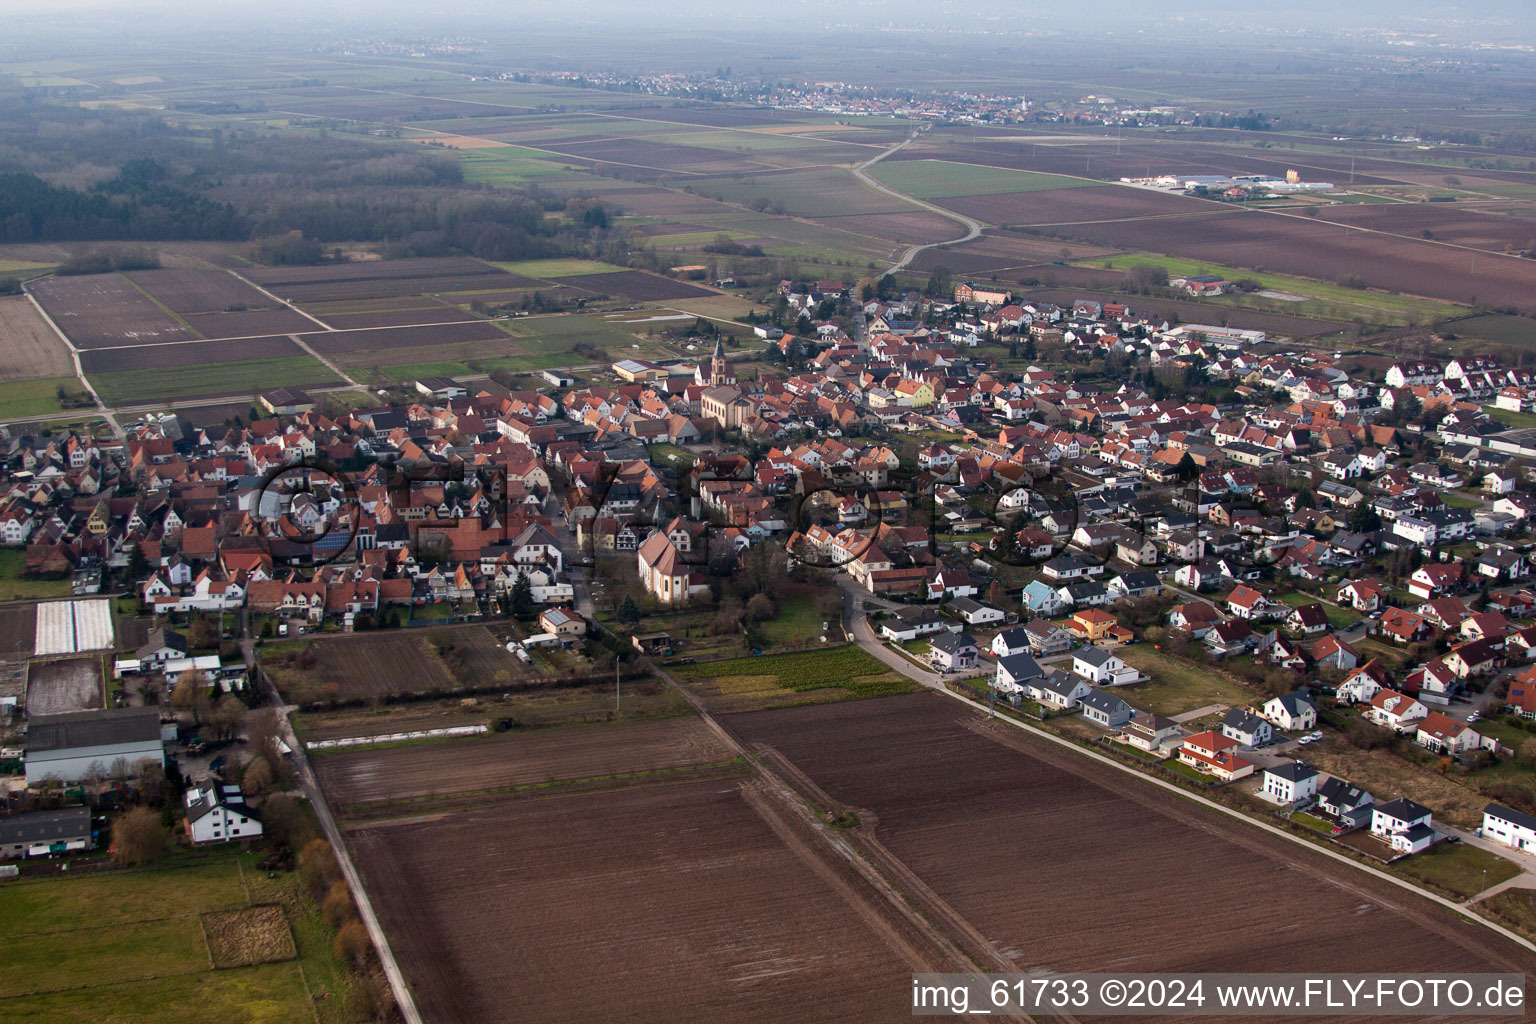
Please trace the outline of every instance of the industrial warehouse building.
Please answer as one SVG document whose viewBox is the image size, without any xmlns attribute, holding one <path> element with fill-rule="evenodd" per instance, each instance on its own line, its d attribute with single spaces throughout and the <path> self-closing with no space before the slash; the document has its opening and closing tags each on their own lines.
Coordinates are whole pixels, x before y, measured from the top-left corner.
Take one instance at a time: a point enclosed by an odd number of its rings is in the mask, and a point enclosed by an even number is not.
<svg viewBox="0 0 1536 1024">
<path fill-rule="evenodd" d="M 0 816 L 0 859 L 16 859 L 92 849 L 94 842 L 89 811 L 82 806 L 56 810 L 42 811 Z"/>
<path fill-rule="evenodd" d="M 72 781 L 82 779 L 95 764 L 105 773 L 120 759 L 131 766 L 144 759 L 152 759 L 158 764 L 164 764 L 164 750 L 158 709 L 151 707 L 35 716 L 31 718 L 26 741 L 25 759 L 26 781 L 30 785 L 49 779 Z"/>
</svg>

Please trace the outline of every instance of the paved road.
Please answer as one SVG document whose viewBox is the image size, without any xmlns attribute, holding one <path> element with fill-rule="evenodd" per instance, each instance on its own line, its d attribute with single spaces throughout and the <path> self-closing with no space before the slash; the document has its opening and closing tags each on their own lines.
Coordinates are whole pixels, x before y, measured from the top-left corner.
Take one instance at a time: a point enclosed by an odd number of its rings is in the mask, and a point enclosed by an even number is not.
<svg viewBox="0 0 1536 1024">
<path fill-rule="evenodd" d="M 982 233 L 983 226 L 981 222 L 934 204 L 897 191 L 881 183 L 866 172 L 868 168 L 901 150 L 917 138 L 916 134 L 851 169 L 852 173 L 864 183 L 877 191 L 917 206 L 960 224 L 966 228 L 966 234 L 959 238 L 939 242 L 916 245 L 908 248 L 896 263 L 883 272 L 882 277 L 895 273 L 907 267 L 920 253 L 933 248 L 964 243 L 974 239 Z"/>
</svg>

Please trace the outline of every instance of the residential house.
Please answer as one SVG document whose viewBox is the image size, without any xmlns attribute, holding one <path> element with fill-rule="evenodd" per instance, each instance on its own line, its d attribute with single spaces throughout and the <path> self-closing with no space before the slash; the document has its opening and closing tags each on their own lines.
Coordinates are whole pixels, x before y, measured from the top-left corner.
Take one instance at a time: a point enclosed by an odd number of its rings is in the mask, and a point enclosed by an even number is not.
<svg viewBox="0 0 1536 1024">
<path fill-rule="evenodd" d="M 1093 690 L 1079 698 L 1079 702 L 1084 718 L 1106 729 L 1113 729 L 1121 727 L 1130 721 L 1135 710 L 1121 698 L 1100 690 Z"/>
<path fill-rule="evenodd" d="M 1490 803 L 1485 807 L 1480 835 L 1484 838 L 1523 852 L 1536 853 L 1536 817 L 1495 803 Z"/>
<path fill-rule="evenodd" d="M 1220 725 L 1221 733 L 1246 748 L 1258 747 L 1273 742 L 1273 728 L 1270 722 L 1243 708 L 1232 708 L 1224 716 Z"/>
<path fill-rule="evenodd" d="M 1289 731 L 1303 731 L 1315 728 L 1318 718 L 1318 707 L 1306 691 L 1297 691 L 1272 698 L 1261 707 L 1261 715 L 1279 729 Z"/>
<path fill-rule="evenodd" d="M 1429 848 L 1437 837 L 1432 827 L 1432 811 L 1406 798 L 1399 798 L 1384 804 L 1374 805 L 1371 826 L 1371 833 L 1386 842 L 1396 851 L 1403 853 L 1417 853 Z"/>
<path fill-rule="evenodd" d="M 1123 660 L 1111 652 L 1097 647 L 1085 647 L 1073 653 L 1072 672 L 1101 686 L 1123 685 L 1137 681 L 1140 677 L 1138 670 L 1125 664 Z"/>
<path fill-rule="evenodd" d="M 1261 790 L 1264 795 L 1279 804 L 1291 804 L 1313 797 L 1317 791 L 1319 776 L 1317 770 L 1301 761 L 1291 761 L 1268 768 L 1263 772 Z"/>
<path fill-rule="evenodd" d="M 1239 742 L 1220 733 L 1209 730 L 1186 738 L 1178 749 L 1178 759 L 1183 763 L 1201 772 L 1229 782 L 1252 775 L 1256 766 L 1236 754 Z"/>
<path fill-rule="evenodd" d="M 999 692 L 1009 694 L 1022 692 L 1027 685 L 1042 678 L 1045 674 L 1043 669 L 1031 654 L 1024 653 L 999 656 L 995 667 L 993 687 Z"/>
<path fill-rule="evenodd" d="M 1367 720 L 1402 733 L 1414 727 L 1430 713 L 1423 703 L 1403 693 L 1383 688 L 1373 696 L 1364 714 Z"/>
<path fill-rule="evenodd" d="M 1166 747 L 1182 736 L 1182 731 L 1178 723 L 1172 719 L 1147 712 L 1137 712 L 1133 717 L 1121 730 L 1121 739 L 1128 744 L 1148 752 L 1160 753 Z"/>
<path fill-rule="evenodd" d="M 252 839 L 263 835 L 263 824 L 258 813 L 246 805 L 240 787 L 225 785 L 215 780 L 188 790 L 185 796 L 185 809 L 184 820 L 187 833 L 194 845 Z"/>
<path fill-rule="evenodd" d="M 1414 738 L 1419 745 L 1434 752 L 1455 756 L 1477 749 L 1482 745 L 1482 737 L 1465 723 L 1451 718 L 1441 711 L 1430 712 L 1419 724 Z"/>
<path fill-rule="evenodd" d="M 1340 778 L 1331 776 L 1318 786 L 1316 792 L 1318 808 L 1327 814 L 1342 821 L 1348 816 L 1355 815 L 1363 808 L 1369 808 L 1374 802 L 1374 797 L 1367 791 Z"/>
<path fill-rule="evenodd" d="M 972 668 L 976 665 L 979 653 L 978 645 L 970 635 L 963 633 L 951 633 L 946 631 L 930 639 L 929 661 L 936 667 L 946 672 L 963 671 Z"/>
</svg>

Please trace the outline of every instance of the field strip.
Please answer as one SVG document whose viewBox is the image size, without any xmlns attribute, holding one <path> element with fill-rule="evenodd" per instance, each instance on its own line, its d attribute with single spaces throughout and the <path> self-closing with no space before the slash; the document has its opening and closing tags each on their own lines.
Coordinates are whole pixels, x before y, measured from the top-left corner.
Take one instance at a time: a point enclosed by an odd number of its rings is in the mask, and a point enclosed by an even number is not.
<svg viewBox="0 0 1536 1024">
<path fill-rule="evenodd" d="M 827 131 L 829 126 L 806 126 L 790 132 L 772 132 L 760 129 L 737 126 L 711 126 L 709 128 L 716 131 L 731 131 L 773 137 L 790 137 L 803 138 L 802 132 Z M 684 127 L 693 127 L 691 122 L 670 121 L 659 118 L 650 118 L 599 111 L 583 111 L 578 113 L 590 117 L 602 117 L 606 118 Z M 817 138 L 809 141 L 830 142 L 857 147 L 866 150 L 871 149 L 871 144 L 836 138 L 828 139 Z"/>
<path fill-rule="evenodd" d="M 1472 255 L 1474 267 L 1478 255 L 1514 260 L 1523 263 L 1530 263 L 1528 258 L 1512 253 L 1501 252 L 1485 248 L 1480 248 L 1434 238 L 1427 239 L 1420 236 L 1413 236 L 1347 223 L 1340 224 L 1334 220 L 1324 222 L 1344 227 L 1346 235 L 1355 231 L 1380 235 L 1390 238 L 1403 239 L 1467 252 Z M 1291 207 L 1286 209 L 1256 209 L 1252 211 L 1265 214 L 1302 220 L 1317 225 L 1318 220 L 1296 213 L 1290 212 Z"/>
<path fill-rule="evenodd" d="M 175 971 L 98 983 L 90 982 L 0 995 L 0 1005 L 9 1000 L 61 994 L 67 992 L 89 991 L 99 989 L 106 989 L 123 985 L 136 985 L 151 981 L 207 975 L 211 969 L 199 966 L 185 971 Z"/>
<path fill-rule="evenodd" d="M 116 276 L 124 280 L 147 299 L 163 313 L 197 336 L 197 340 L 209 340 L 182 315 L 178 313 L 122 271 L 115 271 Z"/>
<path fill-rule="evenodd" d="M 71 354 L 75 375 L 80 382 L 83 389 L 91 396 L 98 410 L 110 426 L 115 437 L 120 438 L 124 437 L 124 431 L 109 408 L 104 404 L 96 390 L 86 377 L 83 371 L 79 351 L 29 290 L 24 289 L 28 299 L 42 318 L 64 343 Z"/>
</svg>

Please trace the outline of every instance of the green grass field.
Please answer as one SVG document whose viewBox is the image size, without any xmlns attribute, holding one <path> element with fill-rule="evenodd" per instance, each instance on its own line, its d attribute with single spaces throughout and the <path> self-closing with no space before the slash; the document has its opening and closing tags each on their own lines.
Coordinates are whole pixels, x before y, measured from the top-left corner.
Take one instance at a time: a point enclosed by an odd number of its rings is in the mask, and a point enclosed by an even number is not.
<svg viewBox="0 0 1536 1024">
<path fill-rule="evenodd" d="M 1391 869 L 1410 878 L 1427 883 L 1464 899 L 1521 873 L 1520 868 L 1509 860 L 1487 851 L 1465 844 L 1440 843 L 1425 852 L 1395 863 Z"/>
<path fill-rule="evenodd" d="M 1206 667 L 1156 649 L 1150 644 L 1143 643 L 1121 649 L 1117 652 L 1124 661 L 1151 677 L 1149 682 L 1135 684 L 1123 690 L 1122 697 L 1138 709 L 1169 716 L 1212 705 L 1243 706 L 1253 699 L 1246 690 L 1218 675 Z"/>
<path fill-rule="evenodd" d="M 179 398 L 227 394 L 249 394 L 272 387 L 339 384 L 343 382 L 315 358 L 307 356 L 231 362 L 176 368 L 172 371 L 151 368 L 91 375 L 90 380 L 106 404 L 115 405 L 137 402 L 149 403 Z"/>
<path fill-rule="evenodd" d="M 1443 329 L 1455 334 L 1460 339 L 1482 340 L 1501 344 L 1522 345 L 1536 345 L 1536 320 L 1525 317 L 1500 314 L 1486 314 L 1455 320 L 1443 325 Z"/>
<path fill-rule="evenodd" d="M 1439 301 L 1383 292 L 1347 288 L 1342 285 L 1145 252 L 1132 252 L 1082 261 L 1081 265 L 1124 270 L 1139 264 L 1151 264 L 1165 268 L 1170 276 L 1214 274 L 1233 280 L 1246 279 L 1258 282 L 1263 289 L 1309 296 L 1312 301 L 1294 302 L 1275 300 L 1253 294 L 1223 296 L 1208 300 L 1212 305 L 1259 309 L 1348 321 L 1357 316 L 1371 322 L 1385 323 L 1432 322 L 1465 313 L 1465 307 Z"/>
<path fill-rule="evenodd" d="M 1495 406 L 1484 406 L 1482 410 L 1498 422 L 1511 428 L 1536 426 L 1536 413 L 1515 412 L 1510 410 L 1501 409 Z"/>
<path fill-rule="evenodd" d="M 854 644 L 827 649 L 774 655 L 750 656 L 677 667 L 672 671 L 681 679 L 711 683 L 728 693 L 739 683 L 757 688 L 801 693 L 837 689 L 845 691 L 850 698 L 862 698 L 909 692 L 917 686 Z"/>
<path fill-rule="evenodd" d="M 256 855 L 230 849 L 194 859 L 180 854 L 162 867 L 74 875 L 50 875 L 7 882 L 0 892 L 0 917 L 5 923 L 9 953 L 0 966 L 0 1017 L 9 1020 L 73 1024 L 83 1021 L 109 1021 L 123 1024 L 205 1024 L 210 1021 L 290 1022 L 307 1020 L 335 1024 L 345 1021 L 346 972 L 331 950 L 331 932 L 313 905 L 300 898 L 297 873 L 280 874 L 272 880 L 255 868 Z M 199 915 L 208 911 L 274 902 L 284 905 L 300 959 L 238 968 L 212 969 Z"/>
<path fill-rule="evenodd" d="M 865 185 L 848 170 L 840 167 L 819 167 L 785 173 L 747 175 L 740 177 L 718 177 L 690 182 L 694 191 L 702 195 L 741 205 L 751 205 L 755 199 L 777 204 L 792 216 L 815 217 L 866 214 L 916 212 L 916 207 L 898 198 L 881 193 Z"/>
<path fill-rule="evenodd" d="M 396 364 L 377 367 L 378 372 L 384 380 L 392 382 L 408 382 L 424 376 L 462 377 L 497 371 L 518 372 L 567 366 L 586 361 L 582 357 L 576 356 L 566 350 L 474 360 L 475 366 L 470 366 L 468 361 L 439 361 L 410 364 Z M 471 381 L 466 383 L 473 393 L 475 382 Z"/>
<path fill-rule="evenodd" d="M 465 181 L 502 187 L 515 187 L 552 176 L 568 174 L 566 166 L 580 166 L 582 162 L 573 158 L 562 158 L 551 154 L 516 146 L 499 146 L 495 147 L 458 150 Z"/>
<path fill-rule="evenodd" d="M 817 591 L 808 588 L 788 591 L 780 596 L 777 618 L 759 623 L 757 628 L 771 644 L 786 645 L 798 642 L 802 644 L 817 642 L 822 634 L 821 625 L 823 618 L 817 611 Z M 843 637 L 838 622 L 831 622 L 830 639 L 837 640 Z"/>
<path fill-rule="evenodd" d="M 491 264 L 509 272 L 532 278 L 546 280 L 553 277 L 580 276 L 611 273 L 622 271 L 626 268 L 597 261 L 574 259 L 544 259 L 509 262 L 499 262 Z"/>
<path fill-rule="evenodd" d="M 58 390 L 62 385 L 67 395 L 84 395 L 83 390 L 75 377 L 62 377 L 24 381 L 0 382 L 0 420 L 13 417 L 42 416 L 67 411 L 65 406 L 59 399 Z"/>
<path fill-rule="evenodd" d="M 1075 177 L 939 160 L 883 161 L 869 169 L 869 173 L 883 184 L 901 193 L 921 199 L 945 198 L 976 195 L 987 195 L 1055 189 L 1099 186 L 1105 183 Z"/>
<path fill-rule="evenodd" d="M 68 596 L 72 587 L 67 579 L 52 580 L 23 578 L 22 573 L 25 566 L 25 551 L 18 548 L 0 548 L 0 600 L 9 601 Z"/>
</svg>

